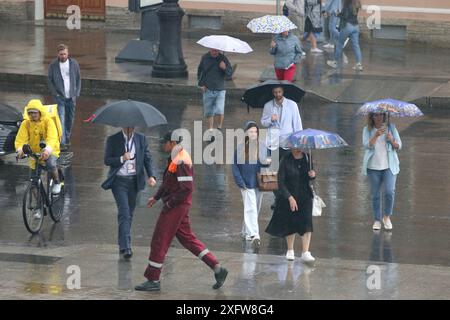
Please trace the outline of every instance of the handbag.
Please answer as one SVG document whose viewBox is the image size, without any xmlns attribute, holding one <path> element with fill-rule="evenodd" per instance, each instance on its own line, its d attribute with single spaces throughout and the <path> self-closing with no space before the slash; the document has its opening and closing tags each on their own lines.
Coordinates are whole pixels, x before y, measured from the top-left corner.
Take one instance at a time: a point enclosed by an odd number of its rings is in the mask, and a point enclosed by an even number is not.
<svg viewBox="0 0 450 320">
<path fill-rule="evenodd" d="M 263 192 L 266 191 L 274 191 L 278 190 L 278 173 L 276 172 L 271 172 L 265 171 L 264 173 L 258 172 L 257 174 L 257 178 L 258 186 L 259 190 Z"/>
<path fill-rule="evenodd" d="M 312 216 L 321 216 L 322 214 L 322 208 L 326 207 L 326 205 L 322 199 L 317 195 L 312 185 L 311 184 L 311 188 L 313 193 L 313 207 Z"/>
</svg>

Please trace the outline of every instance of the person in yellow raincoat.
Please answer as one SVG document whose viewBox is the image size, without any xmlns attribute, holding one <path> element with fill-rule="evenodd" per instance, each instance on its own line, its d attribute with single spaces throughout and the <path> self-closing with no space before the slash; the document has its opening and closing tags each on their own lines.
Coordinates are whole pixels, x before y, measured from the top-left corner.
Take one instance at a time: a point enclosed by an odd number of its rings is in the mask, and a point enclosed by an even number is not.
<svg viewBox="0 0 450 320">
<path fill-rule="evenodd" d="M 58 121 L 54 121 L 48 113 L 48 108 L 42 105 L 41 100 L 34 99 L 29 101 L 24 111 L 26 115 L 19 129 L 15 142 L 15 147 L 19 158 L 24 156 L 23 145 L 29 145 L 33 153 L 41 153 L 40 162 L 51 176 L 54 182 L 52 189 L 52 194 L 58 194 L 62 191 L 57 167 L 57 162 L 60 152 L 60 135 L 57 128 Z M 30 158 L 30 167 L 32 171 L 36 170 L 36 161 Z M 39 147 L 41 142 L 45 142 L 46 146 L 43 150 Z"/>
</svg>

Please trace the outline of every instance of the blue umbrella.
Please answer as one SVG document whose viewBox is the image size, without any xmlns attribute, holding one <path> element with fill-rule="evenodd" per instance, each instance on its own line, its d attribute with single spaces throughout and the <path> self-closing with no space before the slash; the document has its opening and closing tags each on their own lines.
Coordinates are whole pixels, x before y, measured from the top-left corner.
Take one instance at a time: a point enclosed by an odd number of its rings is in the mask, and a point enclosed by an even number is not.
<svg viewBox="0 0 450 320">
<path fill-rule="evenodd" d="M 308 128 L 294 133 L 289 136 L 288 141 L 288 146 L 291 148 L 305 149 L 309 150 L 310 155 L 312 149 L 323 149 L 343 147 L 348 146 L 344 139 L 335 133 L 313 129 Z"/>
<path fill-rule="evenodd" d="M 414 104 L 398 100 L 392 99 L 382 99 L 374 101 L 365 103 L 362 107 L 360 107 L 357 113 L 358 116 L 365 116 L 371 113 L 388 113 L 389 116 L 398 117 L 416 117 L 423 116 L 422 111 Z"/>
</svg>

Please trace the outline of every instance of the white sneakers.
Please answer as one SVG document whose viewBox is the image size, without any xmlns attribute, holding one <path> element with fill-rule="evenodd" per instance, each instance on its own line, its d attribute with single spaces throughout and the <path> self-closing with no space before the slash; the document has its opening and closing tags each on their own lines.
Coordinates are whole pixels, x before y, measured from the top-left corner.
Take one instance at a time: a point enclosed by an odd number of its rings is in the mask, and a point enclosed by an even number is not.
<svg viewBox="0 0 450 320">
<path fill-rule="evenodd" d="M 328 67 L 329 65 L 330 67 L 335 69 L 339 67 L 338 66 L 337 61 L 333 60 L 328 60 L 327 63 Z"/>
<path fill-rule="evenodd" d="M 60 194 L 61 190 L 61 183 L 57 183 L 59 184 L 54 184 L 52 187 L 52 194 L 56 195 Z"/>
<path fill-rule="evenodd" d="M 307 263 L 311 263 L 315 261 L 315 259 L 308 250 L 307 252 L 302 253 L 301 258 L 300 258 L 302 262 Z M 286 259 L 290 261 L 296 260 L 295 259 L 295 255 L 293 250 L 288 250 L 286 254 Z"/>
<path fill-rule="evenodd" d="M 290 261 L 296 260 L 295 259 L 295 257 L 294 250 L 288 250 L 286 254 L 286 259 Z"/>
<path fill-rule="evenodd" d="M 393 227 L 390 217 L 386 217 L 383 217 L 383 223 L 384 229 L 389 231 L 393 229 Z M 381 222 L 379 221 L 375 221 L 373 225 L 373 230 L 375 230 L 377 231 L 381 229 Z"/>
<path fill-rule="evenodd" d="M 307 252 L 302 253 L 301 260 L 306 263 L 311 263 L 315 261 L 315 259 L 311 254 L 309 251 L 305 251 Z"/>
<path fill-rule="evenodd" d="M 379 221 L 375 221 L 373 225 L 373 230 L 376 230 L 377 231 L 381 229 L 381 222 Z"/>
<path fill-rule="evenodd" d="M 388 217 L 384 217 L 383 220 L 384 228 L 387 230 L 392 230 L 393 226 L 392 227 L 392 223 L 389 217 L 387 216 Z"/>
<path fill-rule="evenodd" d="M 335 45 L 334 47 L 334 44 L 330 43 L 328 43 L 324 45 L 323 48 L 328 49 L 334 49 Z"/>
<path fill-rule="evenodd" d="M 361 63 L 357 63 L 353 68 L 353 70 L 359 71 L 363 71 L 363 67 Z"/>
<path fill-rule="evenodd" d="M 318 48 L 314 48 L 316 49 L 311 49 L 310 52 L 313 53 L 323 53 L 323 50 L 322 50 Z"/>
<path fill-rule="evenodd" d="M 42 218 L 42 214 L 40 209 L 36 209 L 33 215 L 33 218 L 37 220 L 41 219 Z"/>
</svg>

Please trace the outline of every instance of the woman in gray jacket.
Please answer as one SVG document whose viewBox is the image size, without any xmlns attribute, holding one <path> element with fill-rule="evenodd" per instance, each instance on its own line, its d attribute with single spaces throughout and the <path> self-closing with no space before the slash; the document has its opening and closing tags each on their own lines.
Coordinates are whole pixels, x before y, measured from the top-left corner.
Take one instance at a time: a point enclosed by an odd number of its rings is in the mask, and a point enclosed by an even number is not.
<svg viewBox="0 0 450 320">
<path fill-rule="evenodd" d="M 287 80 L 292 82 L 296 71 L 296 65 L 299 61 L 303 53 L 300 43 L 299 39 L 289 31 L 285 31 L 275 37 L 271 44 L 270 54 L 274 55 L 275 59 L 274 62 L 275 72 L 278 80 Z"/>
</svg>

